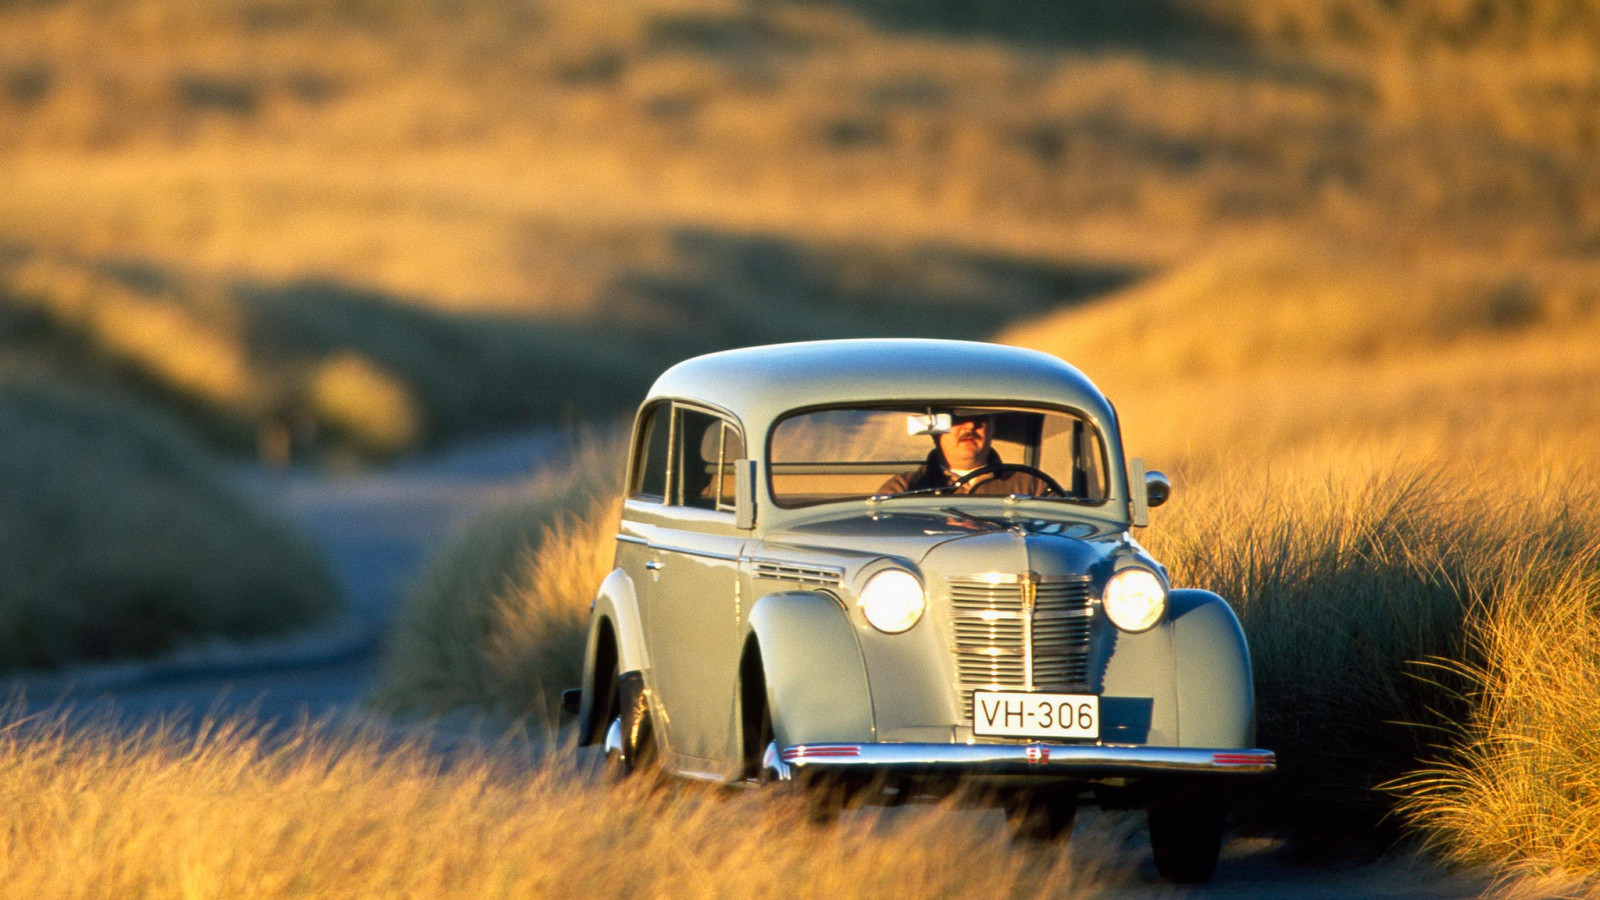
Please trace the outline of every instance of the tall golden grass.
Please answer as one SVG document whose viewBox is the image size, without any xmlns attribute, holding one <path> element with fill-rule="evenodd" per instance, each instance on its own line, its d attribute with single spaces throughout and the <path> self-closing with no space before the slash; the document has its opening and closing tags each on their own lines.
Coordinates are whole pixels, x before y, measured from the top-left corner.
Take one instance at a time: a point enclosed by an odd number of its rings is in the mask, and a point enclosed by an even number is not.
<svg viewBox="0 0 1600 900">
<path fill-rule="evenodd" d="M 416 713 L 439 713 L 470 705 L 508 716 L 534 715 L 554 723 L 561 691 L 580 684 L 588 607 L 599 584 L 611 569 L 619 517 L 623 435 L 583 437 L 565 466 L 537 477 L 520 499 L 479 517 L 456 543 L 439 554 L 406 599 L 374 698 L 381 707 Z"/>
<path fill-rule="evenodd" d="M 1170 564 L 1175 582 L 1214 589 L 1235 603 L 1249 639 L 1256 668 L 1260 743 L 1279 752 L 1283 768 L 1267 792 L 1248 798 L 1247 813 L 1254 826 L 1284 831 L 1322 848 L 1400 836 L 1399 821 L 1388 817 L 1394 795 L 1375 788 L 1418 768 L 1473 710 L 1458 679 L 1446 678 L 1437 661 L 1479 665 L 1499 650 L 1474 639 L 1473 634 L 1508 609 L 1544 601 L 1529 585 L 1529 568 L 1586 571 L 1600 552 L 1600 523 L 1589 511 L 1594 491 L 1578 479 L 1497 483 L 1463 464 L 1428 469 L 1402 463 L 1369 476 L 1331 472 L 1319 481 L 1305 474 L 1218 473 L 1183 494 L 1146 535 L 1153 552 Z"/>
<path fill-rule="evenodd" d="M 0 846 L 0 895 L 9 898 L 363 898 L 395 896 L 440 898 L 781 896 L 807 898 L 901 896 L 1053 898 L 1095 896 L 1099 884 L 1128 866 L 1111 840 L 1064 852 L 1020 853 L 1006 846 L 1002 829 L 973 828 L 973 814 L 949 809 L 890 816 L 847 814 L 833 829 L 808 828 L 806 810 L 764 795 L 726 794 L 700 788 L 659 791 L 639 779 L 614 786 L 588 780 L 570 752 L 548 752 L 533 766 L 511 748 L 458 752 L 446 760 L 428 751 L 425 739 L 399 744 L 379 733 L 308 731 L 273 738 L 236 723 L 203 723 L 197 730 L 156 728 L 131 737 L 34 721 L 10 724 L 0 734 L 0 814 L 6 823 Z"/>
<path fill-rule="evenodd" d="M 1442 25 L 1437 39 L 1249 44 L 1205 34 L 1176 49 L 1134 33 L 1118 45 L 1086 47 L 1068 31 L 1025 44 L 941 27 L 932 9 L 923 27 L 894 28 L 873 7 L 897 5 L 913 27 L 920 4 L 868 2 L 477 2 L 461 8 L 408 0 L 377 8 L 289 2 L 117 3 L 12 4 L 0 13 L 1 157 L 10 184 L 0 203 L 14 241 L 96 255 L 116 254 L 187 272 L 242 273 L 272 283 L 319 276 L 452 309 L 491 309 L 553 319 L 607 317 L 616 272 L 650 259 L 680 228 L 820 242 L 950 246 L 1005 258 L 1166 263 L 1240 232 L 1334 233 L 1418 246 L 1586 255 L 1600 198 L 1593 170 L 1595 54 L 1536 23 L 1524 47 L 1456 47 Z M 1471 18 L 1462 4 L 1280 0 L 1264 16 L 1303 7 L 1306 20 Z M 1190 0 L 1139 5 L 1159 16 L 1244 15 L 1257 4 Z M 990 5 L 989 20 L 1043 11 L 1037 0 L 1009 0 Z M 1477 4 L 1502 19 L 1550 5 Z M 1580 10 L 1566 30 L 1582 35 L 1592 14 Z"/>
<path fill-rule="evenodd" d="M 1496 868 L 1509 878 L 1530 878 L 1554 894 L 1595 896 L 1600 885 L 1600 751 L 1594 738 L 1600 729 L 1592 698 L 1600 687 L 1600 622 L 1596 601 L 1600 594 L 1596 545 L 1591 542 L 1577 558 L 1522 558 L 1502 601 L 1478 610 L 1470 628 L 1471 662 L 1446 664 L 1448 679 L 1460 685 L 1471 713 L 1451 726 L 1428 757 L 1430 764 L 1387 785 L 1399 798 L 1399 810 L 1448 859 Z"/>
</svg>

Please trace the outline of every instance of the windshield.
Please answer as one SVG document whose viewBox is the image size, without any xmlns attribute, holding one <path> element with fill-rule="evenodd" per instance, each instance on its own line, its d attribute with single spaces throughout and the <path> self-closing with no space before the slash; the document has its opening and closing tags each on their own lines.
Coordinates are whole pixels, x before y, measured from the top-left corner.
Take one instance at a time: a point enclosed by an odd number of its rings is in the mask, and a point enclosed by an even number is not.
<svg viewBox="0 0 1600 900">
<path fill-rule="evenodd" d="M 1002 405 L 947 405 L 907 404 L 818 410 L 788 415 L 772 427 L 768 459 L 771 493 L 779 506 L 794 507 L 883 496 L 956 495 L 1027 496 L 1083 502 L 1105 501 L 1107 480 L 1104 445 L 1098 430 L 1084 417 L 1067 411 Z"/>
</svg>

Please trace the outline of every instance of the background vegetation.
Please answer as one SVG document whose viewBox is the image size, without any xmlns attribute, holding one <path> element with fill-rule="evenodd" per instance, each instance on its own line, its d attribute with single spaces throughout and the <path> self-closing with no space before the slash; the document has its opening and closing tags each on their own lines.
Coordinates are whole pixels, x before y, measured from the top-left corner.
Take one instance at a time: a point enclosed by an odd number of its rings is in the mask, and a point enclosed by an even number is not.
<svg viewBox="0 0 1600 900">
<path fill-rule="evenodd" d="M 0 669 L 55 667 L 71 661 L 157 653 L 180 641 L 205 636 L 246 637 L 275 634 L 329 620 L 338 609 L 338 597 L 320 559 L 282 525 L 267 518 L 231 490 L 217 464 L 176 427 L 146 410 L 37 383 L 0 381 L 0 528 Z"/>
</svg>

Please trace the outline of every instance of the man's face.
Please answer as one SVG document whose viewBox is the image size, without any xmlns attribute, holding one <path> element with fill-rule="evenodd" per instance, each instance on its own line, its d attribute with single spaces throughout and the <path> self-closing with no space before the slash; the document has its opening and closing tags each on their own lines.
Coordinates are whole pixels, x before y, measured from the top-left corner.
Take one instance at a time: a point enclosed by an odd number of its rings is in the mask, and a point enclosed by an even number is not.
<svg viewBox="0 0 1600 900">
<path fill-rule="evenodd" d="M 990 418 L 986 416 L 955 416 L 949 431 L 939 436 L 939 446 L 950 468 L 964 471 L 980 467 L 986 461 L 990 443 Z"/>
</svg>

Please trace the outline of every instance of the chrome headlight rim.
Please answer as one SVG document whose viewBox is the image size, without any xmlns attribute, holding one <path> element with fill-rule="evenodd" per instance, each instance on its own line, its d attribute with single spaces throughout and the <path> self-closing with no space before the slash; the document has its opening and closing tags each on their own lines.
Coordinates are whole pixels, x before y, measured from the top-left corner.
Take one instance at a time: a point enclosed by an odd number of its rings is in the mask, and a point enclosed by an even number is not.
<svg viewBox="0 0 1600 900">
<path fill-rule="evenodd" d="M 910 630 L 922 619 L 928 606 L 926 590 L 920 578 L 914 573 L 903 567 L 891 566 L 876 571 L 866 579 L 858 595 L 856 604 L 870 625 L 884 634 L 900 634 Z"/>
<path fill-rule="evenodd" d="M 1115 572 L 1102 590 L 1102 606 L 1108 618 L 1120 630 L 1130 633 L 1140 633 L 1150 630 L 1164 618 L 1168 607 L 1168 590 L 1160 577 L 1150 569 L 1142 566 L 1131 566 Z"/>
</svg>

